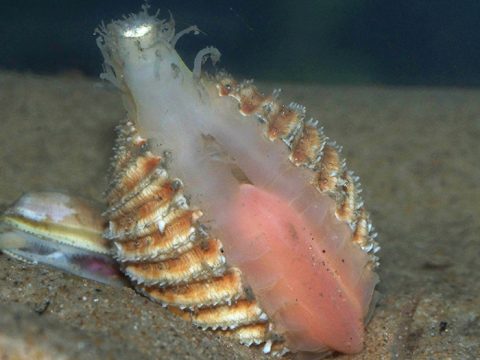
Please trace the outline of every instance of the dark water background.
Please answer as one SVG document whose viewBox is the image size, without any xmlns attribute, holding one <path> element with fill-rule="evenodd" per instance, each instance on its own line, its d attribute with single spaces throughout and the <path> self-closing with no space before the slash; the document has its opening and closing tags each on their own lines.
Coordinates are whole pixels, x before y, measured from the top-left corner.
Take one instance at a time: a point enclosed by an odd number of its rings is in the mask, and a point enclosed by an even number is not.
<svg viewBox="0 0 480 360">
<path fill-rule="evenodd" d="M 179 49 L 191 63 L 197 51 L 206 45 L 214 45 L 222 51 L 222 64 L 231 72 L 241 77 L 251 77 L 256 79 L 349 84 L 480 86 L 480 1 L 422 0 L 339 0 L 295 1 L 281 0 L 207 1 L 154 1 L 150 2 L 153 10 L 160 8 L 164 17 L 172 10 L 179 30 L 195 23 L 206 35 L 184 37 L 178 44 Z M 103 20 L 107 22 L 124 14 L 138 11 L 142 1 L 118 0 L 9 1 L 1 0 L 0 5 L 0 68 L 52 74 L 68 71 L 76 71 L 95 77 L 101 70 L 101 59 L 92 34 L 95 27 Z"/>
</svg>

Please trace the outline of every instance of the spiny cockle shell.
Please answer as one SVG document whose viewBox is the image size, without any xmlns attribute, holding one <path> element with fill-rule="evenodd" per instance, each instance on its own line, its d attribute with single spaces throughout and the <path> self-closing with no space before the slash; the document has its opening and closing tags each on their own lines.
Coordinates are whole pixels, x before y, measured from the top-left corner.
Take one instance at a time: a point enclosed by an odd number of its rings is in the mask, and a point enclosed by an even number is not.
<svg viewBox="0 0 480 360">
<path fill-rule="evenodd" d="M 221 54 L 214 48 L 206 48 L 197 55 L 192 73 L 175 51 L 175 44 L 184 33 L 197 30 L 194 26 L 175 35 L 173 20 L 164 21 L 143 12 L 100 28 L 98 43 L 105 60 L 104 77 L 121 90 L 128 114 L 127 118 L 118 128 L 109 189 L 106 194 L 108 209 L 103 213 L 109 224 L 104 236 L 113 242 L 116 257 L 138 291 L 151 299 L 180 313 L 199 327 L 238 337 L 245 344 L 264 344 L 264 351 L 281 354 L 288 350 L 320 353 L 333 350 L 349 353 L 359 352 L 363 345 L 363 328 L 372 305 L 372 297 L 377 278 L 374 269 L 377 265 L 375 233 L 361 199 L 359 179 L 347 168 L 338 146 L 325 135 L 317 120 L 307 118 L 305 108 L 297 104 L 283 105 L 278 98 L 278 92 L 265 96 L 249 81 L 239 83 L 222 70 L 214 76 L 205 75 L 200 67 L 210 57 L 215 63 Z"/>
</svg>

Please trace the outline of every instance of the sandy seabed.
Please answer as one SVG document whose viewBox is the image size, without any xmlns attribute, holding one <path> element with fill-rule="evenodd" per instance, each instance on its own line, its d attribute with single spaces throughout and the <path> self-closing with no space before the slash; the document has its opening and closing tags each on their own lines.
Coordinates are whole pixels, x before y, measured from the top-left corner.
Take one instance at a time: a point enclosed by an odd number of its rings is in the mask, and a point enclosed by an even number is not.
<svg viewBox="0 0 480 360">
<path fill-rule="evenodd" d="M 261 89 L 282 86 L 285 102 L 294 101 L 305 104 L 310 115 L 318 118 L 325 127 L 326 134 L 342 145 L 350 168 L 362 178 L 363 196 L 379 234 L 381 266 L 379 270 L 381 281 L 378 288 L 382 295 L 368 330 L 365 351 L 357 356 L 338 356 L 337 359 L 480 359 L 480 165 L 480 91 L 461 89 L 361 87 L 328 87 L 312 85 L 262 84 Z M 23 355 L 29 359 L 143 359 L 261 359 L 261 352 L 197 329 L 127 288 L 113 288 L 47 268 L 18 262 L 0 253 L 0 359 Z M 74 75 L 49 77 L 0 71 L 0 211 L 4 209 L 24 192 L 34 190 L 52 190 L 72 193 L 101 202 L 114 135 L 113 128 L 124 115 L 122 103 L 116 92 L 97 81 Z"/>
</svg>

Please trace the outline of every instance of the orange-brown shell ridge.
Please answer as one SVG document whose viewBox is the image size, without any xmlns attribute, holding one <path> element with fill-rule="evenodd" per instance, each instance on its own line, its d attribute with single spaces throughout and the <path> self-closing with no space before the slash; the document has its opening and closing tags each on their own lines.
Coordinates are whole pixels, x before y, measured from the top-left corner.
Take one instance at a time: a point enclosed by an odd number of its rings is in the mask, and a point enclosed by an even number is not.
<svg viewBox="0 0 480 360">
<path fill-rule="evenodd" d="M 280 354 L 286 351 L 281 338 L 274 330 L 266 314 L 260 307 L 249 288 L 242 280 L 240 270 L 227 264 L 223 253 L 221 241 L 210 236 L 198 220 L 202 215 L 201 210 L 190 207 L 182 189 L 182 180 L 172 179 L 165 168 L 166 159 L 149 152 L 148 142 L 139 135 L 132 122 L 127 121 L 117 127 L 118 138 L 116 143 L 111 184 L 107 196 L 108 208 L 104 214 L 109 221 L 109 226 L 104 236 L 114 242 L 115 255 L 122 265 L 123 271 L 132 281 L 138 291 L 157 303 L 168 307 L 200 328 L 215 330 L 226 335 L 237 337 L 241 343 L 248 345 L 266 343 L 265 350 Z"/>
<path fill-rule="evenodd" d="M 138 129 L 134 103 L 117 74 L 115 80 L 127 99 L 128 118 L 118 126 L 113 158 L 110 184 L 106 196 L 108 207 L 104 214 L 109 224 L 104 236 L 113 242 L 115 254 L 126 274 L 140 293 L 181 315 L 199 327 L 237 338 L 245 345 L 263 344 L 263 352 L 281 355 L 288 351 L 288 345 L 258 301 L 238 268 L 229 264 L 222 249 L 222 239 L 213 237 L 201 222 L 202 210 L 191 204 L 189 196 L 183 192 L 183 182 L 188 183 L 189 179 L 171 178 L 168 170 L 171 159 L 168 152 L 153 151 L 145 134 Z M 349 226 L 352 231 L 351 241 L 369 256 L 368 271 L 374 271 L 378 264 L 376 235 L 360 195 L 361 191 L 358 177 L 348 170 L 340 148 L 323 133 L 318 121 L 305 118 L 305 107 L 294 103 L 283 105 L 278 98 L 278 92 L 266 96 L 260 93 L 250 80 L 238 83 L 224 71 L 214 76 L 202 76 L 202 81 L 212 83 L 217 87 L 219 97 L 232 97 L 238 101 L 239 112 L 243 115 L 254 115 L 263 126 L 265 137 L 272 141 L 282 141 L 288 149 L 290 163 L 312 172 L 311 184 L 318 192 L 328 194 L 336 203 L 336 218 Z M 106 63 L 113 57 L 107 53 Z"/>
</svg>

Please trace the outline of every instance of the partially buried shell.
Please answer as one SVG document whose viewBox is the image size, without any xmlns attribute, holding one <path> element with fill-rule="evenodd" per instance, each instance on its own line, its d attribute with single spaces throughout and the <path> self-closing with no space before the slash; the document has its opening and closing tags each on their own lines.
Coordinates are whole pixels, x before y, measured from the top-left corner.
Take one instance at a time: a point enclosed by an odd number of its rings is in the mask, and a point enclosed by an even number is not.
<svg viewBox="0 0 480 360">
<path fill-rule="evenodd" d="M 104 236 L 113 242 L 115 256 L 138 291 L 153 300 L 176 311 L 199 327 L 239 338 L 243 344 L 264 344 L 263 351 L 281 355 L 289 350 L 323 352 L 327 351 L 356 352 L 361 348 L 363 333 L 358 338 L 337 346 L 328 340 L 314 348 L 296 346 L 302 330 L 296 333 L 277 318 L 288 319 L 288 310 L 268 311 L 268 303 L 251 284 L 253 277 L 236 265 L 223 250 L 226 239 L 225 232 L 217 231 L 214 223 L 210 232 L 200 221 L 203 209 L 196 208 L 184 192 L 185 186 L 194 194 L 195 186 L 189 187 L 189 181 L 194 182 L 188 175 L 181 180 L 169 175 L 170 167 L 177 176 L 184 170 L 176 166 L 179 155 L 160 140 L 151 145 L 152 125 L 142 123 L 142 116 L 152 116 L 150 109 L 141 102 L 157 91 L 171 91 L 170 108 L 167 112 L 159 105 L 160 110 L 154 117 L 161 123 L 174 111 L 186 108 L 201 119 L 201 111 L 194 106 L 214 107 L 221 98 L 235 98 L 242 116 L 251 116 L 261 124 L 265 138 L 276 143 L 280 140 L 288 152 L 291 164 L 310 176 L 311 188 L 323 197 L 333 199 L 335 220 L 343 230 L 349 229 L 348 240 L 358 250 L 351 260 L 359 264 L 350 289 L 334 288 L 348 297 L 360 319 L 352 319 L 353 323 L 367 321 L 369 308 L 377 278 L 373 272 L 378 263 L 376 236 L 360 196 L 360 185 L 357 177 L 348 169 L 337 145 L 325 136 L 317 121 L 305 119 L 305 108 L 296 104 L 284 105 L 277 99 L 278 93 L 264 97 L 251 82 L 238 83 L 230 76 L 222 71 L 212 78 L 201 73 L 201 65 L 209 54 L 216 61 L 220 53 L 214 48 L 203 49 L 195 60 L 193 74 L 187 69 L 174 50 L 175 43 L 184 32 L 175 35 L 173 20 L 162 21 L 143 12 L 110 24 L 100 30 L 99 46 L 105 58 L 105 71 L 103 75 L 122 91 L 129 116 L 118 128 L 109 189 L 106 194 L 108 209 L 103 213 L 109 224 Z M 224 154 L 225 143 L 218 145 L 216 136 L 202 133 L 207 155 L 223 164 L 231 161 L 231 174 L 246 192 L 254 189 L 250 174 L 237 164 L 234 156 Z M 348 276 L 341 278 L 341 269 L 331 265 L 329 279 L 350 284 Z M 164 81 L 162 89 L 149 89 L 141 82 L 150 77 Z M 339 312 L 330 316 L 340 316 L 343 310 L 337 301 L 332 300 L 332 309 Z M 139 67 L 143 61 L 148 66 L 154 63 L 151 75 Z M 177 85 L 187 95 L 174 96 Z M 198 200 L 210 215 L 209 203 Z M 173 129 L 182 133 L 180 123 L 174 123 Z M 342 318 L 340 327 L 348 328 L 347 320 Z M 261 193 L 263 201 L 270 201 L 270 197 Z M 341 259 L 327 258 L 333 265 Z M 311 263 L 316 266 L 313 252 Z M 203 199 L 201 194 L 191 199 Z M 212 182 L 217 174 L 211 173 Z"/>
<path fill-rule="evenodd" d="M 6 254 L 19 260 L 31 263 L 44 263 L 79 276 L 117 286 L 125 286 L 126 282 L 110 254 L 108 243 L 102 236 L 104 225 L 100 210 L 94 205 L 82 199 L 59 193 L 51 192 L 26 193 L 0 216 L 0 250 Z"/>
</svg>

